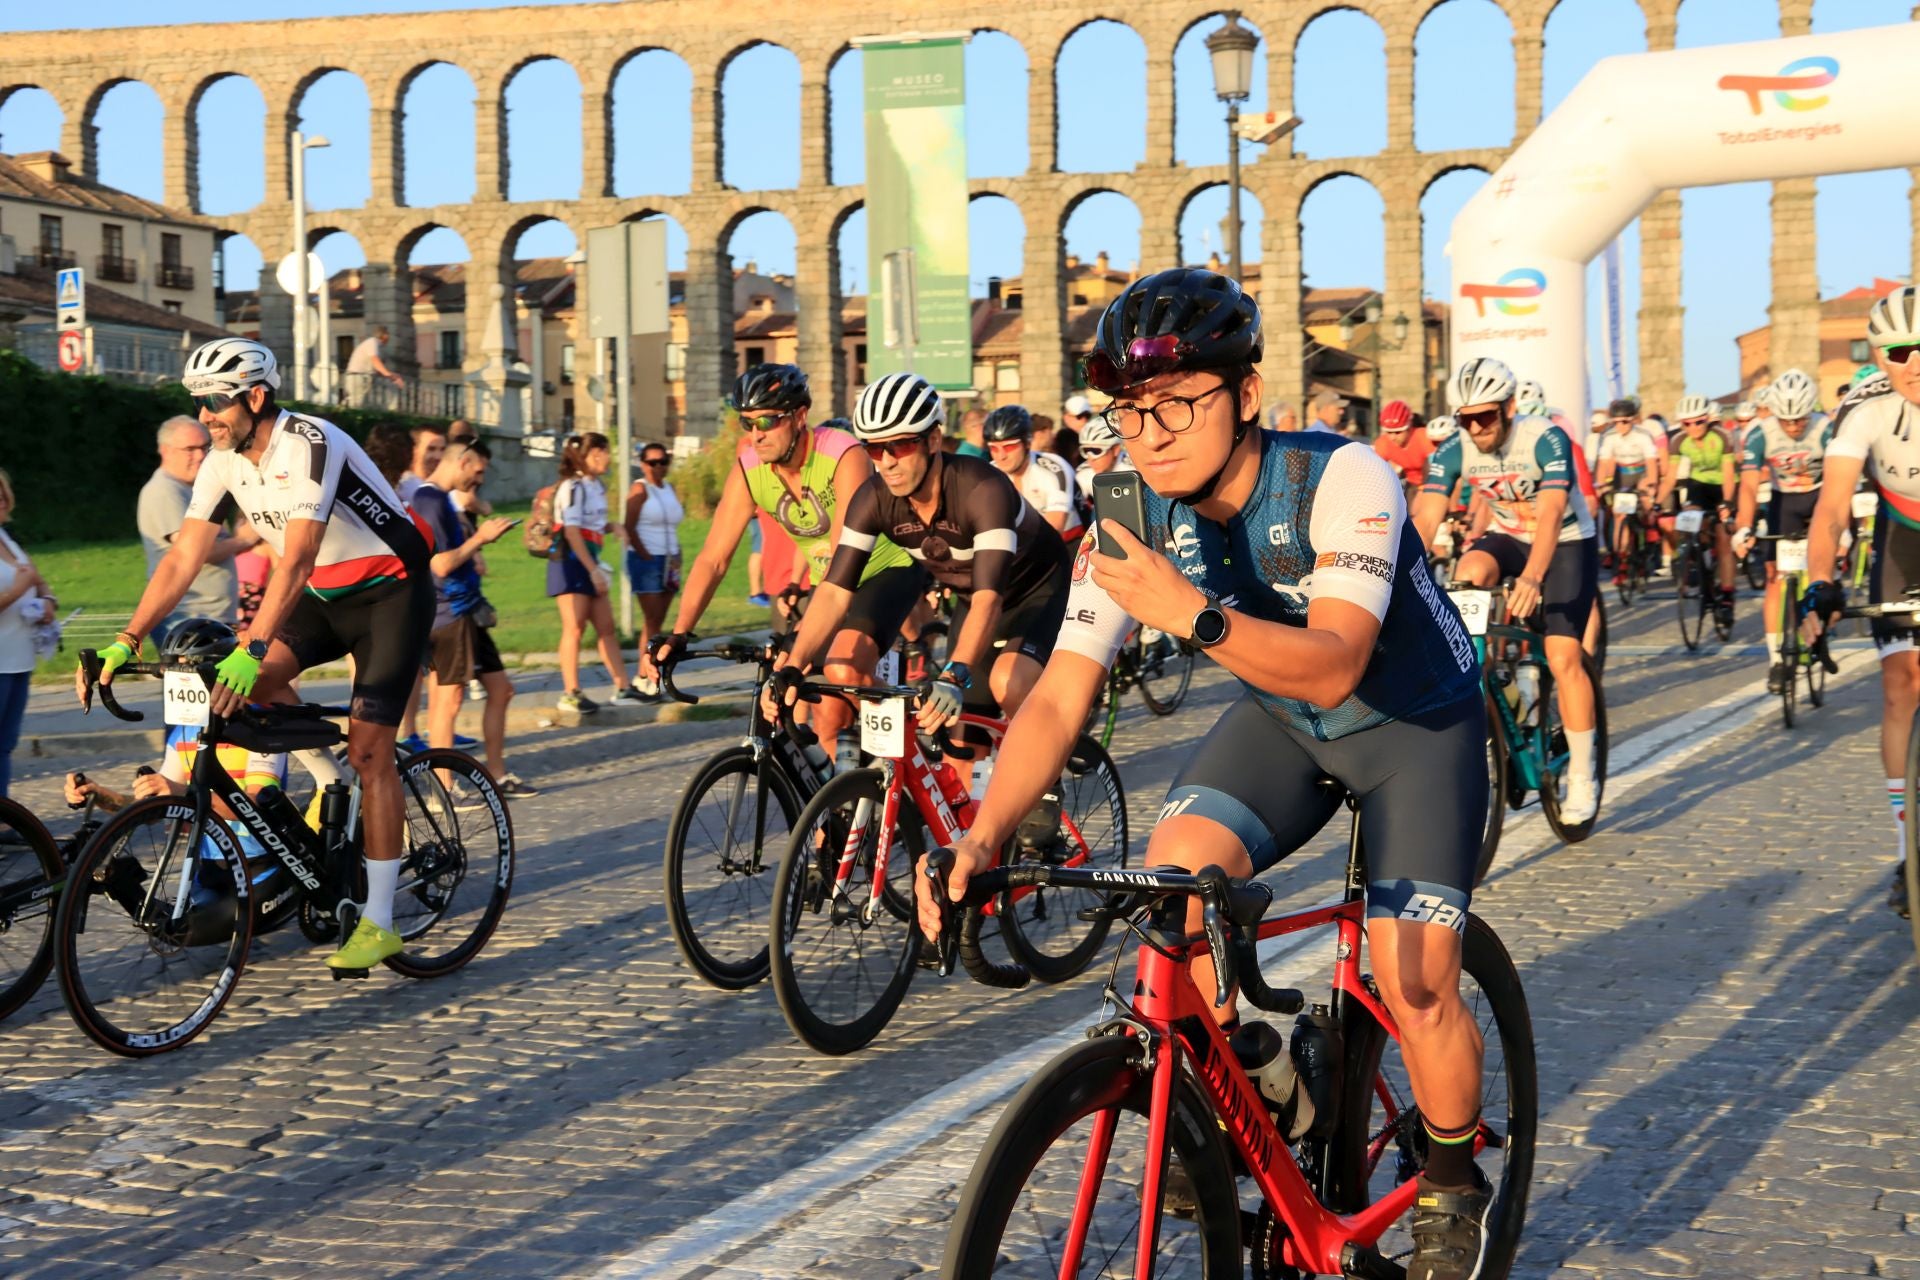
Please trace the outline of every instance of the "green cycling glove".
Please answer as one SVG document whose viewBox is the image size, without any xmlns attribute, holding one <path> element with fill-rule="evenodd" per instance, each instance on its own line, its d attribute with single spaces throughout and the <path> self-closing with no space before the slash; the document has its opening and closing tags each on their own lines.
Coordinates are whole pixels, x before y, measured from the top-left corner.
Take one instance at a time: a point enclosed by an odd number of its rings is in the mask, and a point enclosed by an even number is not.
<svg viewBox="0 0 1920 1280">
<path fill-rule="evenodd" d="M 101 662 L 101 677 L 107 679 L 122 666 L 133 660 L 136 656 L 132 648 L 123 641 L 116 641 L 97 652 Z"/>
<path fill-rule="evenodd" d="M 244 697 L 251 694 L 261 668 L 261 661 L 251 656 L 243 645 L 233 650 L 216 665 L 216 683 L 230 689 Z"/>
</svg>

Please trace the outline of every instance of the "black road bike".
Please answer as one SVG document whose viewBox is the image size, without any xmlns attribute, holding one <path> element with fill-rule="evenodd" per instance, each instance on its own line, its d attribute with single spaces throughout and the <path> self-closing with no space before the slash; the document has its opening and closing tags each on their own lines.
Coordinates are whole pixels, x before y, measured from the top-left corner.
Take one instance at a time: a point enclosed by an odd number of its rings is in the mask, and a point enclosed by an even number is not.
<svg viewBox="0 0 1920 1280">
<path fill-rule="evenodd" d="M 57 900 L 70 865 L 91 835 L 103 825 L 91 797 L 79 807 L 84 810 L 79 827 L 58 841 L 36 815 L 15 801 L 0 797 L 0 1020 L 6 1019 L 26 1003 L 40 988 L 53 965 L 52 929 Z"/>
<path fill-rule="evenodd" d="M 75 1023 L 102 1047 L 127 1056 L 148 1056 L 181 1047 L 203 1032 L 230 999 L 255 936 L 294 920 L 314 944 L 337 943 L 352 934 L 365 900 L 360 792 L 330 755 L 344 735 L 327 717 L 345 716 L 345 708 L 305 704 L 247 707 L 228 718 L 207 707 L 215 672 L 212 663 L 128 663 L 117 674 L 182 677 L 180 698 L 201 701 L 206 720 L 186 795 L 138 800 L 109 819 L 78 854 L 60 898 L 51 939 L 62 992 Z M 399 767 L 405 799 L 404 845 L 393 923 L 406 947 L 384 964 L 404 977 L 427 978 L 452 973 L 480 952 L 501 920 L 511 888 L 514 845 L 510 813 L 485 767 L 459 751 L 437 748 L 409 755 Z M 282 789 L 271 785 L 252 796 L 218 763 L 217 748 L 225 743 L 256 752 L 293 754 L 322 783 L 315 827 Z M 118 704 L 94 650 L 80 651 L 88 710 L 96 691 L 109 712 L 126 721 L 145 717 Z M 242 850 L 242 832 L 260 852 L 250 860 Z M 226 820 L 212 810 L 216 797 L 234 817 Z M 335 978 L 367 976 L 363 971 L 334 971 Z"/>
</svg>

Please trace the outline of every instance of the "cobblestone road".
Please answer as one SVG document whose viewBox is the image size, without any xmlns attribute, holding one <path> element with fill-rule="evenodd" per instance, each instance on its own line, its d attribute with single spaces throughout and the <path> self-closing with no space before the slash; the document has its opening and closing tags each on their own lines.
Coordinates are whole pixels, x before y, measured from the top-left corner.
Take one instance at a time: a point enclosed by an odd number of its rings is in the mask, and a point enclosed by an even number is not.
<svg viewBox="0 0 1920 1280">
<path fill-rule="evenodd" d="M 512 907 L 488 951 L 455 977 L 417 984 L 382 972 L 363 985 L 328 982 L 317 952 L 290 931 L 263 940 L 223 1018 L 186 1051 L 133 1063 L 94 1050 L 48 990 L 0 1030 L 0 1275 L 12 1277 L 710 1276 L 896 1277 L 936 1271 L 952 1199 L 1005 1092 L 1097 1008 L 1097 979 L 1012 995 L 920 976 L 894 1023 L 869 1050 L 846 1059 L 817 1058 L 791 1039 L 769 989 L 724 995 L 688 977 L 664 922 L 659 867 L 668 816 L 693 763 L 738 733 L 737 723 L 616 730 L 554 731 L 519 743 L 514 765 L 547 789 L 514 809 L 521 856 Z M 1535 1020 L 1542 1078 L 1540 1156 L 1520 1276 L 1920 1277 L 1919 979 L 1904 926 L 1878 905 L 1893 849 L 1874 741 L 1879 702 L 1870 658 L 1855 655 L 1826 705 L 1789 734 L 1757 692 L 1757 656 L 1650 652 L 1672 640 L 1671 601 L 1658 597 L 1617 620 L 1608 684 L 1617 778 L 1598 834 L 1577 849 L 1551 844 L 1530 809 L 1514 818 L 1500 866 L 1475 901 L 1516 955 Z M 1186 709 L 1163 721 L 1130 708 L 1115 740 L 1140 850 L 1169 776 L 1227 701 L 1230 687 L 1204 666 Z M 1273 874 L 1284 902 L 1325 898 L 1341 856 L 1332 833 Z M 22 760 L 16 794 L 62 827 L 56 771 L 78 765 L 109 777 L 135 763 L 119 760 Z"/>
</svg>

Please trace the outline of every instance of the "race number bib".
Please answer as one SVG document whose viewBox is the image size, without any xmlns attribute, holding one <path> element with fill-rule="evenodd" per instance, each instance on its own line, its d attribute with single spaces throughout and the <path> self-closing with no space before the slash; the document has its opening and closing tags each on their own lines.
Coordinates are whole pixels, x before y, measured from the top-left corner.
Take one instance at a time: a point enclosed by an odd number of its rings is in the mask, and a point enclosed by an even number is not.
<svg viewBox="0 0 1920 1280">
<path fill-rule="evenodd" d="M 1675 518 L 1675 528 L 1678 533 L 1697 534 L 1702 528 L 1704 517 L 1704 511 L 1697 509 L 1688 509 L 1678 513 Z"/>
<path fill-rule="evenodd" d="M 1612 508 L 1615 513 L 1621 515 L 1631 515 L 1637 511 L 1640 496 L 1634 492 L 1621 492 L 1612 495 Z"/>
<path fill-rule="evenodd" d="M 884 759 L 900 759 L 906 756 L 906 731 L 907 717 L 906 700 L 902 698 L 889 698 L 876 701 L 862 701 L 861 706 L 861 740 L 863 751 L 874 757 Z"/>
<path fill-rule="evenodd" d="M 1689 479 L 1691 474 L 1691 459 L 1682 454 L 1677 458 L 1676 475 L 1676 480 L 1683 481 Z"/>
<path fill-rule="evenodd" d="M 1773 487 L 1770 481 L 1760 484 L 1757 493 L 1757 499 L 1759 503 L 1764 504 L 1770 502 L 1773 496 Z"/>
<path fill-rule="evenodd" d="M 1775 564 L 1780 573 L 1797 573 L 1806 571 L 1808 561 L 1807 540 L 1803 539 L 1780 540 L 1776 545 Z"/>
<path fill-rule="evenodd" d="M 167 671 L 163 678 L 163 700 L 164 722 L 170 726 L 206 728 L 210 719 L 210 691 L 197 671 Z"/>
<path fill-rule="evenodd" d="M 1484 590 L 1463 590 L 1450 593 L 1470 635 L 1486 635 L 1490 619 L 1492 593 Z"/>
<path fill-rule="evenodd" d="M 1851 501 L 1852 516 L 1859 519 L 1869 519 L 1875 517 L 1879 501 L 1877 492 L 1869 490 L 1853 494 Z"/>
</svg>

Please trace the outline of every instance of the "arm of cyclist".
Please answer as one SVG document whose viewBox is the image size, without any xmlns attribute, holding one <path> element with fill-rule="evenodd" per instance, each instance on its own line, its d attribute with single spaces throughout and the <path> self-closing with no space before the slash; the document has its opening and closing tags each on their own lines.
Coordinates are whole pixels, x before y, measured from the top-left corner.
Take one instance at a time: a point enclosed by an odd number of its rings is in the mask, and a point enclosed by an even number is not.
<svg viewBox="0 0 1920 1280">
<path fill-rule="evenodd" d="M 1457 434 L 1444 442 L 1431 453 L 1427 460 L 1420 494 L 1413 507 L 1412 519 L 1423 546 L 1432 548 L 1439 527 L 1451 508 L 1452 497 L 1460 485 L 1463 455 L 1462 446 Z"/>
<path fill-rule="evenodd" d="M 676 635 L 685 636 L 694 630 L 726 575 L 751 520 L 755 518 L 755 507 L 744 476 L 737 465 L 730 469 L 706 539 L 686 577 L 673 630 Z"/>
<path fill-rule="evenodd" d="M 946 887 L 951 901 L 963 897 L 971 876 L 992 866 L 995 854 L 1060 773 L 1068 759 L 1096 695 L 1107 678 L 1107 666 L 1081 653 L 1061 650 L 1053 655 L 1001 742 L 996 770 L 978 807 L 972 827 L 953 847 L 955 862 Z M 917 887 L 916 910 L 923 935 L 938 941 L 939 911 Z M 914 882 L 924 884 L 924 857 Z"/>
<path fill-rule="evenodd" d="M 1536 496 L 1534 536 L 1527 561 L 1508 597 L 1509 606 L 1516 617 L 1529 617 L 1543 600 L 1545 578 L 1558 545 L 1557 536 L 1570 497 L 1568 489 L 1550 489 L 1543 487 Z"/>
<path fill-rule="evenodd" d="M 137 660 L 141 640 L 174 609 L 197 575 L 220 531 L 214 521 L 187 517 L 150 577 L 126 629 L 102 650 L 101 684 L 111 684 L 115 669 L 127 662 Z M 76 666 L 74 681 L 76 698 L 84 703 L 87 697 L 85 670 Z"/>
<path fill-rule="evenodd" d="M 1824 459 L 1821 488 L 1809 523 L 1807 575 L 1811 584 L 1832 583 L 1839 558 L 1841 541 L 1851 524 L 1851 501 L 1863 469 L 1863 460 L 1854 456 L 1835 455 L 1830 447 Z M 1827 619 L 1809 611 L 1802 622 L 1802 634 L 1810 643 L 1825 630 Z"/>
<path fill-rule="evenodd" d="M 1423 546 L 1432 549 L 1437 532 L 1450 507 L 1450 496 L 1446 493 L 1423 489 L 1412 501 L 1411 518 Z"/>
<path fill-rule="evenodd" d="M 1737 557 L 1744 557 L 1753 545 L 1752 531 L 1757 517 L 1758 493 L 1764 474 L 1761 468 L 1746 466 L 1741 469 L 1734 521 L 1735 531 L 1733 549 Z"/>
</svg>

